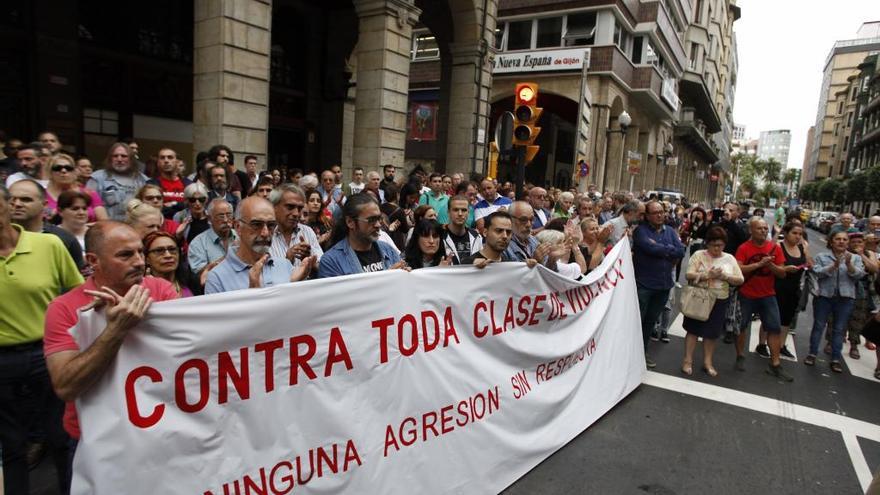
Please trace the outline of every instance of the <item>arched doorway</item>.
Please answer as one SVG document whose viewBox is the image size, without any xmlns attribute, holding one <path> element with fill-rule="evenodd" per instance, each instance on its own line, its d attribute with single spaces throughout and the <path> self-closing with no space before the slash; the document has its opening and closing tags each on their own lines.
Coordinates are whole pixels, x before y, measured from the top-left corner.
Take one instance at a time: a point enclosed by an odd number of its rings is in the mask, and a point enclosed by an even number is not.
<svg viewBox="0 0 880 495">
<path fill-rule="evenodd" d="M 541 147 L 534 160 L 525 168 L 525 181 L 544 187 L 552 186 L 563 189 L 572 188 L 572 176 L 575 157 L 575 125 L 577 120 L 578 106 L 575 101 L 563 96 L 542 91 L 539 96 L 539 105 L 543 110 L 538 122 L 541 131 L 536 140 L 536 144 Z M 492 141 L 496 125 L 502 113 L 514 109 L 514 99 L 512 95 L 498 99 L 491 104 L 489 135 Z M 498 181 L 514 181 L 516 174 L 512 168 L 499 165 Z"/>
</svg>

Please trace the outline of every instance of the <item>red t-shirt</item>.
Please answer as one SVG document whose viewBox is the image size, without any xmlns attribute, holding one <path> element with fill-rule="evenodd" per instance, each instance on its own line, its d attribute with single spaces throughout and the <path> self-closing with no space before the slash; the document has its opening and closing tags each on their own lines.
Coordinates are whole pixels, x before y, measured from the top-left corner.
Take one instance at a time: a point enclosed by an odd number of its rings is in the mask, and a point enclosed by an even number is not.
<svg viewBox="0 0 880 495">
<path fill-rule="evenodd" d="M 44 353 L 47 357 L 55 353 L 63 351 L 76 351 L 80 350 L 69 331 L 78 321 L 80 308 L 92 302 L 93 298 L 84 292 L 88 290 L 98 290 L 93 278 L 89 277 L 84 284 L 54 299 L 48 307 L 45 320 Z M 150 296 L 154 302 L 164 301 L 178 298 L 178 294 L 171 283 L 163 279 L 148 276 L 143 279 L 142 285 L 150 290 Z M 67 402 L 62 425 L 72 438 L 77 439 L 81 436 L 74 402 Z"/>
<path fill-rule="evenodd" d="M 751 239 L 742 244 L 737 250 L 735 257 L 741 265 L 748 265 L 758 262 L 764 257 L 769 255 L 774 257 L 772 263 L 779 265 L 784 265 L 785 257 L 779 245 L 771 241 L 766 241 L 760 246 L 756 245 Z M 767 266 L 746 275 L 744 284 L 740 288 L 740 293 L 746 297 L 754 299 L 775 295 L 775 284 L 776 278 Z"/>
<path fill-rule="evenodd" d="M 163 202 L 165 204 L 174 202 L 181 203 L 185 201 L 184 192 L 184 183 L 180 177 L 173 181 L 170 181 L 159 175 L 158 180 L 163 191 Z"/>
</svg>

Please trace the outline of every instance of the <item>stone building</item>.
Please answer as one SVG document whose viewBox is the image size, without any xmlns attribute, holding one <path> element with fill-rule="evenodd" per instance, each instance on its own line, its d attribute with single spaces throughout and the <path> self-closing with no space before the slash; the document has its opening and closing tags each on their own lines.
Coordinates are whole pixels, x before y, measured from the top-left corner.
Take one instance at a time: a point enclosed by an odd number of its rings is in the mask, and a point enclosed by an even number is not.
<svg viewBox="0 0 880 495">
<path fill-rule="evenodd" d="M 735 88 L 736 56 L 732 26 L 739 13 L 734 0 L 215 0 L 133 2 L 122 7 L 111 0 L 74 0 L 60 4 L 46 0 L 14 0 L 4 3 L 0 17 L 1 63 L 8 76 L 0 85 L 0 128 L 27 141 L 45 128 L 56 130 L 70 151 L 100 159 L 111 141 L 131 135 L 140 143 L 142 161 L 168 143 L 187 159 L 221 141 L 238 154 L 255 154 L 263 167 L 320 170 L 336 163 L 375 169 L 387 163 L 454 172 L 485 172 L 487 150 L 499 114 L 512 108 L 513 84 L 526 79 L 540 84 L 541 152 L 526 173 L 531 182 L 568 186 L 595 183 L 606 189 L 672 187 L 699 201 L 719 197 L 732 135 L 731 112 Z M 572 177 L 578 159 L 590 163 L 589 177 Z M 617 122 L 623 110 L 633 119 L 624 134 Z"/>
<path fill-rule="evenodd" d="M 856 112 L 857 118 L 854 124 L 850 148 L 848 148 L 848 160 L 847 175 L 875 166 L 880 166 L 880 63 L 878 63 L 878 54 L 873 54 L 865 58 L 858 67 L 859 71 L 858 77 L 853 81 L 859 90 L 856 100 L 857 105 Z"/>
</svg>

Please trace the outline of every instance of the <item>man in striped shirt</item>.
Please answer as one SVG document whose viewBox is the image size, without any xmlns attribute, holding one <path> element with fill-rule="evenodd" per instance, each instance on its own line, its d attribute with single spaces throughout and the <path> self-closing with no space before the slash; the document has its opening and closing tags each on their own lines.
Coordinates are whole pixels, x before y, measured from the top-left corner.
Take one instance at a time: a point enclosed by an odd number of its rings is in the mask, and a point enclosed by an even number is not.
<svg viewBox="0 0 880 495">
<path fill-rule="evenodd" d="M 486 178 L 481 182 L 480 191 L 483 199 L 475 204 L 475 220 L 477 229 L 482 232 L 484 227 L 483 224 L 483 219 L 490 214 L 502 209 L 506 211 L 512 203 L 512 200 L 497 193 L 496 186 L 493 180 Z"/>
<path fill-rule="evenodd" d="M 272 235 L 270 253 L 272 258 L 279 259 L 286 258 L 294 267 L 300 265 L 302 259 L 313 255 L 318 262 L 323 253 L 316 234 L 312 228 L 300 224 L 302 210 L 305 204 L 305 195 L 301 188 L 293 184 L 284 184 L 270 193 L 269 200 L 273 204 L 277 225 Z"/>
</svg>

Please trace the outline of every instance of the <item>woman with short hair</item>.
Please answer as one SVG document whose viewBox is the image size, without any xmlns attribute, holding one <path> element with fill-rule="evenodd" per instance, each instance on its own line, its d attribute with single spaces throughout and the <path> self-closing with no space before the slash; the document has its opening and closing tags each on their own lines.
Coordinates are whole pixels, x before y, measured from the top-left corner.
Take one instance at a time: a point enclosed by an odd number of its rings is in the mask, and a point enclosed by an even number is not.
<svg viewBox="0 0 880 495">
<path fill-rule="evenodd" d="M 161 230 L 164 222 L 164 218 L 159 210 L 144 202 L 136 198 L 130 200 L 126 206 L 126 210 L 125 223 L 129 225 L 136 230 L 141 238 L 144 238 L 147 234 Z"/>
<path fill-rule="evenodd" d="M 173 219 L 184 227 L 180 237 L 184 240 L 183 249 L 185 251 L 188 244 L 197 236 L 210 228 L 209 222 L 206 211 L 206 206 L 208 199 L 208 190 L 201 182 L 194 182 L 185 187 L 184 191 L 184 195 L 187 205 L 184 210 L 178 211 Z"/>
<path fill-rule="evenodd" d="M 833 314 L 832 335 L 832 348 L 830 368 L 834 373 L 842 373 L 843 369 L 841 363 L 844 331 L 853 310 L 856 294 L 856 284 L 866 274 L 861 257 L 847 251 L 848 243 L 848 234 L 842 230 L 828 237 L 828 247 L 832 250 L 815 255 L 812 271 L 817 277 L 818 287 L 813 302 L 813 311 L 814 321 L 810 337 L 810 350 L 804 361 L 805 365 L 814 366 L 819 345 L 829 317 Z"/>
<path fill-rule="evenodd" d="M 163 189 L 159 186 L 155 184 L 147 184 L 139 189 L 135 196 L 135 198 L 155 208 L 161 212 L 164 204 L 164 198 Z M 171 219 L 163 217 L 163 221 L 162 230 L 178 237 L 182 236 L 185 227 Z"/>
<path fill-rule="evenodd" d="M 723 251 L 727 240 L 726 230 L 718 226 L 712 226 L 705 234 L 705 249 L 698 250 L 690 256 L 685 277 L 692 286 L 707 288 L 715 297 L 715 302 L 706 321 L 701 321 L 684 316 L 683 326 L 687 333 L 685 340 L 685 355 L 682 362 L 681 372 L 689 376 L 693 374 L 693 357 L 698 339 L 703 338 L 703 371 L 712 378 L 719 375 L 713 365 L 713 357 L 716 341 L 723 331 L 731 286 L 739 286 L 745 281 L 736 257 Z"/>
<path fill-rule="evenodd" d="M 91 203 L 92 197 L 82 191 L 76 190 L 68 190 L 61 193 L 58 198 L 57 205 L 58 214 L 55 216 L 60 220 L 59 227 L 75 236 L 84 252 L 85 250 L 84 237 L 88 228 L 88 211 Z"/>
</svg>

